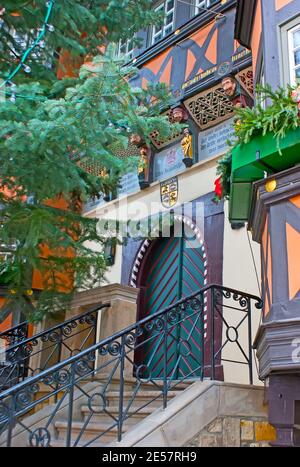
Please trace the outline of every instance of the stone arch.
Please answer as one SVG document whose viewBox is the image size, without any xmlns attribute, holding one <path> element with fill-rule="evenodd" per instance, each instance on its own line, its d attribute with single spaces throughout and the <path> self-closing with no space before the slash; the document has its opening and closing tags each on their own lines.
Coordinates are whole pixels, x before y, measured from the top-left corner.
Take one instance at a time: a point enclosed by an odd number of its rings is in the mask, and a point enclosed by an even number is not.
<svg viewBox="0 0 300 467">
<path fill-rule="evenodd" d="M 142 244 L 138 251 L 133 264 L 130 277 L 130 286 L 136 288 L 139 275 L 141 270 L 142 264 L 148 250 L 151 246 L 155 240 L 146 239 Z M 194 232 L 203 252 L 203 256 L 206 260 L 205 261 L 205 280 L 204 284 L 207 285 L 207 277 L 208 273 L 207 264 L 207 257 L 205 245 L 202 234 L 199 227 L 187 216 L 175 214 L 174 219 L 175 221 L 180 222 L 186 225 Z"/>
</svg>

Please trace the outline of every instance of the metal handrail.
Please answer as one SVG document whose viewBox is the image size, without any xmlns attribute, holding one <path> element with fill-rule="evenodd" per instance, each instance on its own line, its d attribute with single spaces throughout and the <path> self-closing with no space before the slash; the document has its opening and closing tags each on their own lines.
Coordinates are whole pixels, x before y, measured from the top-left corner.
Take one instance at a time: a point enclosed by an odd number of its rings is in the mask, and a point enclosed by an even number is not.
<svg viewBox="0 0 300 467">
<path fill-rule="evenodd" d="M 66 446 L 79 445 L 82 441 L 88 426 L 100 414 L 106 415 L 111 423 L 105 430 L 98 433 L 94 439 L 89 439 L 85 445 L 92 445 L 102 440 L 112 431 L 120 442 L 126 421 L 151 403 L 162 397 L 162 407 L 167 407 L 170 391 L 175 389 L 182 382 L 197 379 L 201 381 L 205 378 L 222 379 L 222 361 L 248 365 L 250 384 L 252 379 L 251 305 L 252 299 L 259 310 L 262 306 L 261 298 L 237 290 L 212 284 L 152 315 L 106 338 L 75 355 L 4 391 L 0 396 L 0 444 L 12 445 L 16 427 L 28 433 L 30 445 L 39 446 L 50 446 L 57 430 L 51 431 L 50 424 L 54 425 L 62 410 L 67 417 L 66 426 L 67 431 L 63 438 Z M 43 426 L 32 429 L 22 422 L 22 417 L 41 403 L 53 402 L 53 397 L 59 394 L 60 396 L 51 409 L 48 421 L 43 419 Z M 72 429 L 74 415 L 75 391 L 85 400 L 88 416 L 75 438 Z M 237 345 L 241 353 L 242 361 L 222 360 L 222 350 L 230 344 Z M 118 381 L 118 406 L 115 407 L 108 402 L 110 388 L 115 377 Z M 140 402 L 137 396 L 145 384 L 154 389 L 152 399 L 148 402 Z M 125 398 L 126 375 L 128 371 L 128 364 L 134 377 L 134 386 L 131 390 L 132 394 L 128 399 L 128 390 Z M 245 323 L 247 327 L 248 340 L 244 348 L 239 340 L 239 332 Z M 153 357 L 160 354 L 161 374 L 158 378 L 154 375 Z M 94 393 L 88 392 L 80 385 L 88 380 L 95 381 Z M 41 382 L 49 388 L 49 394 L 39 394 Z M 178 329 L 185 329 L 183 337 L 178 336 Z M 148 355 L 146 360 L 139 357 L 141 351 Z M 234 323 L 230 325 L 229 318 L 235 312 Z M 199 346 L 194 350 L 191 343 L 195 343 Z M 224 316 L 226 308 L 231 312 Z M 180 350 L 181 346 L 185 347 L 185 351 Z"/>
<path fill-rule="evenodd" d="M 22 340 L 22 345 L 28 344 L 29 343 L 34 340 L 38 339 L 56 331 L 66 327 L 74 322 L 84 318 L 92 313 L 93 313 L 102 309 L 102 308 L 106 308 L 110 307 L 110 303 L 105 303 L 107 304 L 99 305 L 83 313 L 71 318 L 66 321 L 33 335 L 33 336 L 26 338 L 23 342 Z M 7 348 L 6 350 L 14 350 L 19 347 L 18 343 L 8 347 Z"/>
<path fill-rule="evenodd" d="M 62 357 L 62 349 L 65 348 L 71 355 L 74 350 L 70 346 L 68 341 L 81 333 L 83 338 L 79 349 L 77 349 L 78 353 L 83 349 L 96 328 L 96 318 L 95 314 L 103 308 L 107 308 L 111 305 L 107 303 L 95 307 L 81 314 L 75 316 L 62 323 L 49 328 L 21 341 L 6 347 L 1 352 L 5 357 L 5 361 L 2 361 L 2 369 L 0 366 L 0 390 L 14 385 L 22 379 L 28 378 L 29 373 L 38 373 L 44 370 L 49 366 L 53 367 L 53 358 L 59 362 Z M 29 364 L 31 358 L 38 355 L 41 362 L 43 360 L 40 367 L 35 366 L 31 368 Z M 91 326 L 77 332 L 74 331 L 80 324 L 86 324 Z M 49 345 L 41 349 L 39 347 L 43 347 L 48 341 Z M 38 349 L 34 352 L 34 348 Z"/>
</svg>

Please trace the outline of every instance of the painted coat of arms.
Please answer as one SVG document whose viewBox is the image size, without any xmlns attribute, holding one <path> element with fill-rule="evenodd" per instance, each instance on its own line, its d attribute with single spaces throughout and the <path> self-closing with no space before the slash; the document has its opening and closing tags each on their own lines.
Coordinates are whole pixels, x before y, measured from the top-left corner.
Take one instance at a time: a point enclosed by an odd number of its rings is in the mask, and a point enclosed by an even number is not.
<svg viewBox="0 0 300 467">
<path fill-rule="evenodd" d="M 177 177 L 173 177 L 169 179 L 163 182 L 162 181 L 160 185 L 161 201 L 162 205 L 167 208 L 170 208 L 176 205 L 178 198 L 178 181 Z"/>
</svg>

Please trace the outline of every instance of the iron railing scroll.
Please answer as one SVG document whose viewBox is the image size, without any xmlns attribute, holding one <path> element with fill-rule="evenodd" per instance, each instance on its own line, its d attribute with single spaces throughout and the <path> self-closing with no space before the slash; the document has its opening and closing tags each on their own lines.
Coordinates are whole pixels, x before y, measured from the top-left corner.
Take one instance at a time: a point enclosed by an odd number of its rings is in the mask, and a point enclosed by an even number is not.
<svg viewBox="0 0 300 467">
<path fill-rule="evenodd" d="M 0 333 L 0 343 L 4 343 L 8 346 L 9 346 L 22 341 L 26 339 L 27 338 L 28 328 L 28 323 L 29 322 L 25 321 Z"/>
<path fill-rule="evenodd" d="M 97 319 L 99 310 L 109 307 L 109 304 L 104 304 L 96 307 L 78 316 L 72 318 L 62 323 L 28 338 L 15 341 L 10 337 L 8 337 L 8 345 L 2 348 L 0 354 L 0 392 L 10 387 L 27 378 L 37 374 L 48 368 L 58 363 L 63 359 L 67 359 L 74 355 L 79 353 L 95 343 Z"/>
</svg>

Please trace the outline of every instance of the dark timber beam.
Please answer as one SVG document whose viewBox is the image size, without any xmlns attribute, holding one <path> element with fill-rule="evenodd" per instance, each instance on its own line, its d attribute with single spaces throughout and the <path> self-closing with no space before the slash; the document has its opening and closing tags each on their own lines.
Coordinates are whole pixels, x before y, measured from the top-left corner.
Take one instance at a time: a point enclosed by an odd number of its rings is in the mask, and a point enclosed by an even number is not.
<svg viewBox="0 0 300 467">
<path fill-rule="evenodd" d="M 237 5 L 237 9 L 235 25 L 235 39 L 239 41 L 241 45 L 249 49 L 251 48 L 251 39 L 256 8 L 257 4 L 257 0 L 238 0 Z"/>
</svg>

